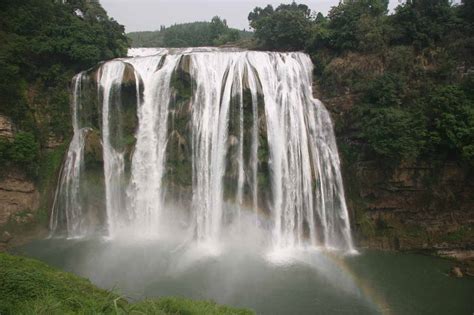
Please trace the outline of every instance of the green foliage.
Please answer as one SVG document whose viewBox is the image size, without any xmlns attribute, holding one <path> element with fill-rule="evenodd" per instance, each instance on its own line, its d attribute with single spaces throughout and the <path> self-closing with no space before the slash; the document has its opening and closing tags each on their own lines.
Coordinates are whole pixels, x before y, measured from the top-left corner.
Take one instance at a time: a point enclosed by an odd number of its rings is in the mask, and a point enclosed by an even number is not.
<svg viewBox="0 0 474 315">
<path fill-rule="evenodd" d="M 431 46 L 437 43 L 451 30 L 455 27 L 458 22 L 454 10 L 452 9 L 450 0 L 409 0 L 403 5 L 398 6 L 393 17 L 394 32 L 393 41 L 399 44 L 413 44 L 419 48 Z"/>
<path fill-rule="evenodd" d="M 404 88 L 402 80 L 398 77 L 392 74 L 385 74 L 367 83 L 367 89 L 364 96 L 364 101 L 369 104 L 373 104 L 378 107 L 384 107 L 397 106 L 401 104 L 400 96 Z"/>
<path fill-rule="evenodd" d="M 16 56 L 21 70 L 22 66 L 33 66 L 27 70 L 46 69 L 56 64 L 70 66 L 74 65 L 76 71 L 93 65 L 98 61 L 124 55 L 128 46 L 127 40 L 124 34 L 124 27 L 108 17 L 105 11 L 97 1 L 76 0 L 63 3 L 51 1 L 35 0 L 4 0 L 1 6 L 1 15 L 3 23 L 3 31 L 7 33 L 7 45 L 4 49 L 8 51 L 14 49 L 21 53 L 20 59 Z M 32 78 L 36 72 L 30 73 Z M 10 64 L 18 64 L 16 61 Z"/>
<path fill-rule="evenodd" d="M 387 12 L 388 0 L 346 0 L 340 2 L 338 6 L 333 7 L 328 14 L 329 22 L 328 27 L 331 32 L 331 36 L 329 42 L 330 46 L 338 50 L 351 49 L 357 49 L 365 51 L 375 51 L 382 48 L 386 39 L 386 30 L 384 22 L 384 18 Z"/>
<path fill-rule="evenodd" d="M 175 25 L 168 28 L 166 30 L 163 37 L 163 45 L 166 47 L 188 47 L 207 46 L 212 44 L 212 41 L 211 24 L 206 22 L 197 22 L 193 23 L 190 23 Z"/>
<path fill-rule="evenodd" d="M 228 27 L 226 21 L 215 15 L 210 22 L 199 22 L 176 24 L 165 29 L 163 25 L 159 31 L 149 32 L 133 32 L 127 34 L 131 42 L 133 47 L 189 47 L 212 46 L 217 46 L 236 42 L 241 38 L 249 38 L 249 32 L 241 31 L 234 29 Z"/>
<path fill-rule="evenodd" d="M 392 107 L 386 108 L 372 108 L 365 111 L 361 117 L 362 133 L 362 137 L 366 139 L 372 150 L 379 156 L 388 161 L 393 161 L 398 162 L 405 159 L 412 159 L 417 157 L 423 142 L 424 133 L 423 122 L 417 119 L 416 115 L 412 115 L 408 112 Z"/>
<path fill-rule="evenodd" d="M 474 165 L 474 99 L 467 97 L 465 92 L 458 86 L 452 85 L 448 85 L 439 88 L 426 98 L 429 105 L 428 111 L 428 115 L 430 123 L 430 142 L 435 150 L 452 154 L 458 158 L 462 158 Z"/>
<path fill-rule="evenodd" d="M 474 6 L 471 0 L 462 1 L 460 5 L 454 5 L 448 0 L 408 0 L 398 6 L 394 14 L 388 15 L 388 0 L 343 0 L 332 8 L 326 17 L 320 13 L 314 14 L 303 4 L 280 5 L 276 10 L 271 6 L 256 8 L 249 14 L 249 21 L 260 48 L 280 50 L 305 49 L 313 59 L 318 86 L 324 97 L 343 97 L 353 104 L 337 123 L 338 131 L 350 136 L 345 140 L 354 152 L 353 156 L 377 160 L 394 165 L 404 160 L 428 159 L 464 161 L 474 166 L 474 131 L 473 126 L 474 76 L 469 74 L 474 64 Z"/>
<path fill-rule="evenodd" d="M 37 158 L 38 154 L 39 147 L 37 143 L 33 134 L 26 132 L 20 132 L 15 135 L 15 138 L 11 146 L 10 146 L 8 154 L 9 154 L 10 160 L 21 165 L 27 165 L 32 162 Z"/>
<path fill-rule="evenodd" d="M 42 197 L 40 207 L 35 216 L 37 220 L 45 226 L 49 217 L 51 197 L 55 191 L 57 179 L 66 149 L 67 149 L 66 145 L 62 145 L 58 147 L 44 152 L 40 155 L 37 176 L 37 181 Z"/>
<path fill-rule="evenodd" d="M 474 225 L 470 224 L 472 225 L 463 226 L 455 231 L 450 232 L 446 234 L 443 234 L 443 240 L 449 242 L 463 242 L 464 240 L 468 240 L 473 238 L 474 236 Z"/>
<path fill-rule="evenodd" d="M 36 260 L 0 253 L 0 314 L 85 314 L 191 314 L 254 314 L 251 311 L 220 306 L 212 302 L 202 301 L 193 301 L 182 298 L 164 298 L 157 300 L 147 300 L 133 304 L 128 303 L 125 299 L 113 292 L 109 292 L 96 287 L 87 280 L 76 276 L 72 274 L 59 271 Z"/>
<path fill-rule="evenodd" d="M 165 33 L 163 29 L 159 31 L 144 31 L 132 32 L 126 34 L 130 42 L 132 47 L 164 47 L 163 38 Z"/>
<path fill-rule="evenodd" d="M 12 142 L 5 139 L 0 139 L 0 162 L 4 165 L 13 166 L 17 166 L 25 170 L 30 175 L 34 175 L 37 169 L 37 160 L 39 153 L 39 145 L 34 135 L 29 132 L 18 132 Z"/>
<path fill-rule="evenodd" d="M 249 315 L 254 313 L 248 310 L 242 309 L 237 309 L 225 306 L 221 306 L 211 301 L 194 301 L 183 298 L 175 297 L 167 297 L 157 300 L 146 300 L 136 303 L 130 307 L 131 312 L 141 312 L 147 314 L 192 314 L 225 315 L 229 315 L 233 314 L 238 315 Z"/>
<path fill-rule="evenodd" d="M 311 10 L 305 5 L 299 5 L 294 2 L 289 5 L 282 4 L 275 9 L 270 5 L 264 8 L 257 7 L 249 14 L 248 19 L 252 28 L 255 29 L 255 37 L 261 46 L 268 49 L 299 50 L 303 49 L 310 34 L 314 21 L 311 15 Z"/>
<path fill-rule="evenodd" d="M 0 283 L 0 313 L 5 314 L 37 314 L 41 310 L 43 314 L 90 313 L 114 313 L 114 302 L 116 299 L 119 305 L 124 305 L 124 301 L 119 299 L 117 295 L 96 288 L 88 281 L 68 273 L 60 272 L 44 264 L 34 260 L 4 254 L 0 254 Z"/>
<path fill-rule="evenodd" d="M 4 165 L 8 162 L 9 158 L 9 151 L 10 143 L 8 140 L 0 138 L 0 164 Z"/>
<path fill-rule="evenodd" d="M 97 0 L 75 0 L 63 1 L 41 0 L 2 0 L 0 4 L 0 100 L 0 114 L 10 117 L 17 129 L 21 131 L 7 152 L 5 143 L 1 144 L 0 160 L 19 165 L 29 170 L 30 175 L 36 173 L 39 148 L 44 148 L 51 135 L 66 139 L 70 132 L 69 101 L 68 87 L 71 78 L 76 72 L 92 66 L 99 61 L 125 55 L 128 47 L 128 42 L 122 26 L 108 16 Z"/>
</svg>

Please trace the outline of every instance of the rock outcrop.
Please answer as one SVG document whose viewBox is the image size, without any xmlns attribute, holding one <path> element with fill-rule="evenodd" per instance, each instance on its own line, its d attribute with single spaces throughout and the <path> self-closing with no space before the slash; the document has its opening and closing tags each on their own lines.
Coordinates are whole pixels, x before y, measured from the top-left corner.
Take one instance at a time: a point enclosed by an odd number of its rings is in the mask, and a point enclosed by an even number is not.
<svg viewBox="0 0 474 315">
<path fill-rule="evenodd" d="M 14 126 L 10 119 L 8 117 L 1 115 L 0 116 L 0 138 L 11 140 L 14 136 Z"/>
<path fill-rule="evenodd" d="M 18 216 L 20 219 L 23 212 L 25 216 L 29 213 L 34 212 L 38 209 L 40 196 L 38 191 L 34 184 L 18 171 L 19 172 L 9 172 L 5 177 L 0 179 L 0 227 L 12 219 L 21 220 L 13 217 Z"/>
<path fill-rule="evenodd" d="M 0 169 L 0 228 L 12 220 L 16 223 L 26 223 L 32 220 L 32 213 L 38 209 L 40 200 L 40 195 L 34 183 L 26 177 L 22 171 L 13 167 Z M 15 127 L 10 118 L 6 116 L 0 115 L 0 140 L 13 141 L 15 134 L 14 135 Z M 9 232 L 5 231 L 2 237 L 2 243 L 8 242 L 12 237 Z"/>
</svg>

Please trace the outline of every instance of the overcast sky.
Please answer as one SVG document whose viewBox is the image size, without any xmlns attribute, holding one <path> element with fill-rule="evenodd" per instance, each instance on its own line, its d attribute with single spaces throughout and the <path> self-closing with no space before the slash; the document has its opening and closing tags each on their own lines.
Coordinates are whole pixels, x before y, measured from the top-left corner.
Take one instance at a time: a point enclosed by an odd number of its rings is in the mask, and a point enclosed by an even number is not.
<svg viewBox="0 0 474 315">
<path fill-rule="evenodd" d="M 161 24 L 167 26 L 177 23 L 200 21 L 210 21 L 213 16 L 217 15 L 227 20 L 229 26 L 241 29 L 248 28 L 247 14 L 257 6 L 263 7 L 271 3 L 274 7 L 282 3 L 290 3 L 293 1 L 277 0 L 165 0 L 101 0 L 100 2 L 110 15 L 126 27 L 126 32 L 151 30 L 158 30 Z M 308 0 L 296 2 L 306 4 L 314 11 L 323 12 L 325 15 L 331 7 L 338 4 L 339 0 Z M 398 4 L 400 0 L 390 0 L 390 7 L 393 8 Z"/>
</svg>

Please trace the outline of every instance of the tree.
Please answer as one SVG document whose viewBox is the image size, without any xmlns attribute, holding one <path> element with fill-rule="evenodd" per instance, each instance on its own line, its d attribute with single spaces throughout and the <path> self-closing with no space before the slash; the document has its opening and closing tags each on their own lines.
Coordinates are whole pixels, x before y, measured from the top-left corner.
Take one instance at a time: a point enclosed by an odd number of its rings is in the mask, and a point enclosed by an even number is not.
<svg viewBox="0 0 474 315">
<path fill-rule="evenodd" d="M 155 32 L 155 34 L 151 34 L 152 38 L 162 36 L 163 38 L 163 45 L 167 47 L 188 47 L 211 46 L 220 45 L 235 41 L 237 41 L 240 37 L 239 31 L 228 28 L 226 21 L 217 16 L 216 16 L 209 22 L 199 22 L 180 24 L 174 25 L 160 32 Z M 136 34 L 132 35 L 135 39 Z"/>
<path fill-rule="evenodd" d="M 454 85 L 448 85 L 435 90 L 432 94 L 427 97 L 428 116 L 430 124 L 430 142 L 436 151 L 460 157 L 471 163 L 474 163 L 474 98 L 468 97 L 461 87 Z"/>
<path fill-rule="evenodd" d="M 2 146 L 2 159 L 23 166 L 27 169 L 32 170 L 40 153 L 39 148 L 43 146 L 52 133 L 62 137 L 67 136 L 69 127 L 69 96 L 67 92 L 71 77 L 78 72 L 94 65 L 99 61 L 127 55 L 128 41 L 124 33 L 124 27 L 109 17 L 97 0 L 74 0 L 62 1 L 40 0 L 1 0 L 0 8 L 0 113 L 10 117 L 19 131 L 14 142 L 7 144 L 9 152 L 5 153 L 5 142 Z"/>
<path fill-rule="evenodd" d="M 404 4 L 397 7 L 395 13 L 392 18 L 392 23 L 394 27 L 393 43 L 398 44 L 413 44 L 420 49 L 426 47 L 432 46 L 439 42 L 449 31 L 455 27 L 457 23 L 454 11 L 452 9 L 450 0 L 407 0 Z"/>
<path fill-rule="evenodd" d="M 34 160 L 38 155 L 39 146 L 38 145 L 33 134 L 26 132 L 20 132 L 15 135 L 14 141 L 9 150 L 9 155 L 12 161 L 17 162 L 15 163 L 26 165 Z"/>
<path fill-rule="evenodd" d="M 361 119 L 362 131 L 362 138 L 366 140 L 372 150 L 379 158 L 396 163 L 402 160 L 415 159 L 420 152 L 424 143 L 425 130 L 423 122 L 419 117 L 403 110 L 391 107 L 384 108 L 370 108 L 362 111 Z"/>
<path fill-rule="evenodd" d="M 255 31 L 255 37 L 263 47 L 269 49 L 300 50 L 305 48 L 307 40 L 310 36 L 311 30 L 314 20 L 311 14 L 311 10 L 307 6 L 294 3 L 287 5 L 281 5 L 275 9 L 270 5 L 264 8 L 257 7 L 249 14 L 248 18 L 251 26 Z"/>
<path fill-rule="evenodd" d="M 388 0 L 345 0 L 340 2 L 338 6 L 333 7 L 328 14 L 329 22 L 328 28 L 332 31 L 331 46 L 339 50 L 350 49 L 357 49 L 374 51 L 381 48 L 385 41 L 385 35 L 387 31 L 384 28 L 384 19 L 388 11 Z"/>
</svg>

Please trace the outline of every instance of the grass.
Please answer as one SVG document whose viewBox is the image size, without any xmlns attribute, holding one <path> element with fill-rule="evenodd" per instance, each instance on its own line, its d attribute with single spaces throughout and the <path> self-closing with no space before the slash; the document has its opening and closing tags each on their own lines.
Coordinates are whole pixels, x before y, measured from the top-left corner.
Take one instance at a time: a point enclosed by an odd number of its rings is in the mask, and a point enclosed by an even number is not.
<svg viewBox="0 0 474 315">
<path fill-rule="evenodd" d="M 222 306 L 210 301 L 197 301 L 176 297 L 171 297 L 156 299 L 149 299 L 134 303 L 129 303 L 126 299 L 115 292 L 99 289 L 88 280 L 56 269 L 36 260 L 23 257 L 0 253 L 0 314 L 4 315 L 11 314 L 115 314 L 171 314 L 182 315 L 205 314 L 216 315 L 223 314 L 227 315 L 234 314 L 245 315 L 254 313 L 248 310 L 231 308 L 226 306 Z"/>
</svg>

